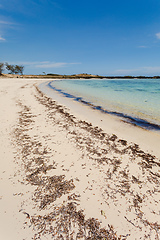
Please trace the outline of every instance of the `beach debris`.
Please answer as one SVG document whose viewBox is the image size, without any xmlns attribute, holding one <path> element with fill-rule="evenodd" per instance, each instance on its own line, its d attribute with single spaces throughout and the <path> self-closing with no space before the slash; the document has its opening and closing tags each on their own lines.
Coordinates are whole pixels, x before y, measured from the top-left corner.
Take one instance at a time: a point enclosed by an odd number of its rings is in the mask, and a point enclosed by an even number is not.
<svg viewBox="0 0 160 240">
<path fill-rule="evenodd" d="M 66 205 L 62 205 L 59 207 L 54 209 L 54 212 L 52 212 L 48 215 L 42 216 L 33 216 L 30 221 L 33 226 L 36 227 L 38 233 L 35 235 L 35 239 L 41 239 L 42 234 L 43 236 L 48 234 L 52 236 L 56 239 L 85 239 L 104 239 L 117 240 L 119 239 L 114 231 L 113 226 L 108 225 L 108 229 L 105 229 L 100 227 L 100 223 L 97 219 L 93 218 L 90 218 L 86 220 L 82 210 L 78 211 L 77 210 L 75 204 L 72 202 Z"/>
<path fill-rule="evenodd" d="M 43 177 L 38 180 L 40 180 L 38 184 L 37 184 L 38 186 L 35 192 L 33 199 L 37 201 L 35 202 L 40 202 L 39 208 L 42 209 L 43 209 L 48 205 L 52 203 L 58 198 L 59 198 L 63 195 L 68 193 L 75 188 L 75 186 L 72 178 L 70 181 L 64 180 L 65 176 L 64 175 L 56 176 L 57 175 L 50 177 Z"/>
<path fill-rule="evenodd" d="M 101 189 L 100 193 L 104 200 L 105 206 L 108 206 L 108 211 L 113 207 L 118 209 L 118 213 L 126 212 L 123 218 L 128 225 L 132 225 L 140 234 L 144 228 L 148 239 L 151 232 L 154 236 L 158 236 L 160 232 L 160 226 L 158 221 L 152 222 L 150 219 L 151 211 L 158 218 L 157 210 L 158 202 L 156 197 L 159 192 L 159 187 L 160 181 L 158 172 L 160 165 L 159 160 L 154 156 L 141 150 L 137 144 L 129 143 L 123 139 L 119 139 L 115 134 L 111 135 L 103 132 L 101 128 L 95 127 L 90 123 L 77 119 L 63 107 L 50 98 L 46 96 L 37 88 L 37 92 L 35 95 L 36 101 L 43 105 L 46 117 L 45 121 L 55 129 L 56 134 L 62 134 L 67 141 L 74 145 L 76 150 L 80 152 L 81 154 L 78 160 L 80 169 L 76 169 L 75 173 L 79 171 L 85 172 L 84 177 L 86 185 L 81 192 L 84 197 L 88 190 L 92 190 L 92 197 L 95 196 L 94 189 L 94 184 L 100 185 Z M 107 222 L 106 227 L 102 228 L 99 220 L 92 217 L 86 218 L 85 213 L 85 209 L 81 209 L 81 194 L 76 192 L 76 186 L 81 184 L 79 175 L 71 177 L 68 172 L 69 168 L 64 159 L 60 164 L 60 172 L 56 171 L 59 163 L 54 158 L 58 151 L 54 147 L 55 142 L 54 135 L 50 134 L 39 137 L 39 133 L 33 136 L 32 130 L 39 125 L 35 125 L 37 117 L 30 107 L 20 101 L 16 102 L 21 109 L 19 112 L 19 118 L 14 130 L 14 143 L 17 149 L 16 155 L 23 166 L 24 172 L 19 174 L 25 174 L 22 184 L 30 184 L 34 189 L 34 193 L 31 197 L 35 207 L 34 215 L 27 210 L 23 211 L 31 225 L 34 231 L 34 239 L 41 239 L 42 236 L 46 237 L 50 235 L 54 239 L 89 239 L 116 239 L 126 239 L 130 234 L 118 235 L 110 222 L 106 209 L 99 209 L 100 213 Z M 90 178 L 93 166 L 103 181 L 101 184 L 95 182 L 92 186 Z M 47 142 L 51 140 L 53 144 L 53 148 L 48 149 Z M 61 148 L 61 140 L 57 144 L 59 151 L 63 151 Z M 88 168 L 88 162 L 93 165 Z M 150 203 L 148 199 L 153 199 Z M 134 217 L 130 217 L 131 212 Z"/>
<path fill-rule="evenodd" d="M 105 212 L 102 210 L 101 211 L 101 215 L 102 215 L 107 219 Z"/>
</svg>

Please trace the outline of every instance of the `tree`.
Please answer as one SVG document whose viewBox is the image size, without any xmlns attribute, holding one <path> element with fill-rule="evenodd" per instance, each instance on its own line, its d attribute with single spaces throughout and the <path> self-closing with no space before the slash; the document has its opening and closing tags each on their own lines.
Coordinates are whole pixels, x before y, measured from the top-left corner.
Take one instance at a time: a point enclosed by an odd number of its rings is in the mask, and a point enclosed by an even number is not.
<svg viewBox="0 0 160 240">
<path fill-rule="evenodd" d="M 0 63 L 0 75 L 1 75 L 3 71 L 4 63 Z"/>
<path fill-rule="evenodd" d="M 14 74 L 15 73 L 15 69 L 14 65 L 11 65 L 7 63 L 5 64 L 6 66 L 6 68 L 9 72 L 9 74 Z"/>
<path fill-rule="evenodd" d="M 19 74 L 19 72 L 22 76 L 23 75 L 24 67 L 23 65 L 16 65 L 15 68 L 15 73 Z"/>
<path fill-rule="evenodd" d="M 5 66 L 6 64 L 6 68 L 9 72 L 9 74 L 19 74 L 19 72 L 22 76 L 23 75 L 24 67 L 23 65 L 13 65 L 6 63 Z"/>
</svg>

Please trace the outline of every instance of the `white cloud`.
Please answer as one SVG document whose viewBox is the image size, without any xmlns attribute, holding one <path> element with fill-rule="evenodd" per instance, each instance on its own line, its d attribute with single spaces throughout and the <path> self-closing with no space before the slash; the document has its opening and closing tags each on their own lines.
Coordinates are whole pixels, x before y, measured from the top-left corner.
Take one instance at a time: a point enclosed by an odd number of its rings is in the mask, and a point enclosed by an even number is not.
<svg viewBox="0 0 160 240">
<path fill-rule="evenodd" d="M 80 64 L 82 63 L 74 63 L 60 62 L 45 62 L 35 65 L 36 68 L 59 68 L 64 67 L 69 65 Z"/>
<path fill-rule="evenodd" d="M 6 39 L 1 36 L 4 35 L 4 34 L 7 28 L 8 29 L 15 29 L 15 25 L 18 25 L 10 21 L 8 21 L 1 16 L 0 15 L 1 20 L 0 21 L 0 41 L 6 41 Z"/>
<path fill-rule="evenodd" d="M 156 33 L 156 36 L 159 40 L 160 38 L 160 32 L 158 33 Z"/>
<path fill-rule="evenodd" d="M 41 63 L 34 66 L 37 68 L 56 68 L 63 67 L 67 65 L 67 63 L 61 62 L 56 62 L 58 63 L 54 62 L 47 62 L 45 63 Z"/>
<path fill-rule="evenodd" d="M 144 70 L 150 73 L 154 73 L 159 72 L 160 75 L 160 66 L 155 66 L 157 67 L 143 67 Z"/>
<path fill-rule="evenodd" d="M 34 66 L 35 68 L 35 65 L 41 64 L 45 64 L 49 62 L 47 61 L 42 61 L 44 62 L 37 61 L 33 62 L 23 61 L 18 61 L 16 62 L 11 62 L 11 64 L 21 64 L 27 66 Z"/>
<path fill-rule="evenodd" d="M 6 41 L 6 39 L 4 39 L 4 38 L 0 36 L 0 41 Z"/>
<path fill-rule="evenodd" d="M 69 65 L 78 64 L 82 64 L 80 63 L 74 63 L 58 62 L 43 61 L 39 62 L 38 61 L 36 62 L 27 62 L 24 61 L 20 62 L 12 62 L 9 64 L 18 64 L 16 65 L 20 64 L 25 66 L 29 66 L 31 68 L 59 68 L 64 67 Z"/>
<path fill-rule="evenodd" d="M 0 20 L 0 24 L 7 25 L 12 25 L 13 23 L 6 21 Z"/>
<path fill-rule="evenodd" d="M 160 66 L 156 66 L 152 67 L 143 67 L 132 69 L 119 69 L 114 72 L 114 74 L 127 75 L 148 75 L 146 74 L 151 75 L 160 75 Z"/>
<path fill-rule="evenodd" d="M 137 47 L 139 48 L 149 48 L 147 46 L 143 45 L 141 46 Z"/>
<path fill-rule="evenodd" d="M 126 74 L 130 75 L 139 71 L 141 69 L 119 69 L 115 71 L 115 74 L 120 74 L 125 75 Z"/>
<path fill-rule="evenodd" d="M 12 25 L 12 27 L 16 25 L 20 25 L 12 21 L 10 21 L 7 19 L 1 16 L 0 15 L 1 20 L 0 21 L 0 25 L 4 27 L 11 27 Z"/>
</svg>

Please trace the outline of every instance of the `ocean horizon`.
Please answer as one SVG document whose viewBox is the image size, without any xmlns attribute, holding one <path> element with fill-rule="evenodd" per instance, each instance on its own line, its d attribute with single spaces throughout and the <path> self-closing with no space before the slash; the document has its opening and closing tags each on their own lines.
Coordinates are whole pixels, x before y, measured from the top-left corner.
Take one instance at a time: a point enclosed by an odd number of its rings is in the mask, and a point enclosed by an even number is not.
<svg viewBox="0 0 160 240">
<path fill-rule="evenodd" d="M 160 130 L 160 79 L 98 79 L 82 80 L 77 79 L 73 80 L 66 80 L 52 81 L 48 83 L 49 87 L 59 92 L 65 96 L 88 105 L 95 109 L 102 111 L 105 113 L 117 115 L 117 116 L 122 118 L 126 121 L 136 125 L 147 129 L 156 130 Z"/>
</svg>

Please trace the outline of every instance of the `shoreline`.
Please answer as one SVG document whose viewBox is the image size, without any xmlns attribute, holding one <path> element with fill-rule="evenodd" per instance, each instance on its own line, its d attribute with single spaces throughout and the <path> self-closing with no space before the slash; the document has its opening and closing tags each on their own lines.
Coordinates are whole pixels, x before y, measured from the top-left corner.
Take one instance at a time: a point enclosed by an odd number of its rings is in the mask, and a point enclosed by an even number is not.
<svg viewBox="0 0 160 240">
<path fill-rule="evenodd" d="M 159 135 L 146 130 L 123 123 L 113 116 L 108 116 L 72 100 L 63 97 L 47 88 L 45 80 L 5 79 L 1 81 L 1 124 L 0 128 L 1 134 L 0 138 L 2 143 L 0 147 L 2 153 L 1 166 L 1 186 L 2 190 L 0 204 L 2 213 L 0 218 L 2 238 L 8 240 L 34 239 L 55 239 L 62 238 L 74 239 L 78 238 L 83 239 L 89 238 L 104 239 L 125 239 L 129 240 L 147 237 L 155 240 L 160 233 L 158 206 L 159 170 L 159 148 L 158 143 Z M 11 227 L 10 233 L 6 230 Z M 41 83 L 41 87 L 36 87 Z"/>
<path fill-rule="evenodd" d="M 73 100 L 84 104 L 89 106 L 94 109 L 102 112 L 107 114 L 116 116 L 120 118 L 126 122 L 145 129 L 147 130 L 156 131 L 159 133 L 158 131 L 160 131 L 160 125 L 156 124 L 157 123 L 150 122 L 145 119 L 143 119 L 136 117 L 131 116 L 121 112 L 111 111 L 105 109 L 100 106 L 97 106 L 90 102 L 83 100 L 83 98 L 74 96 L 74 95 L 68 93 L 63 91 L 64 90 L 58 89 L 56 87 L 51 86 L 52 81 L 48 83 L 48 86 L 55 91 L 59 92 L 59 93 L 68 98 L 74 99 Z"/>
<path fill-rule="evenodd" d="M 124 121 L 121 118 L 111 114 L 107 114 L 102 111 L 97 111 L 97 109 L 92 108 L 92 106 L 83 104 L 83 102 L 77 101 L 76 102 L 74 98 L 68 98 L 64 95 L 56 91 L 51 90 L 50 87 L 47 86 L 50 81 L 46 81 L 38 86 L 40 90 L 48 96 L 55 99 L 58 102 L 64 106 L 66 106 L 70 113 L 75 115 L 75 116 L 79 118 L 84 119 L 88 122 L 91 122 L 94 126 L 98 126 L 104 130 L 104 132 L 117 135 L 119 138 L 123 138 L 129 142 L 132 142 L 138 144 L 144 150 L 156 155 L 156 156 L 160 157 L 159 145 L 160 139 L 160 135 L 159 131 L 154 131 L 140 127 L 129 122 Z"/>
</svg>

